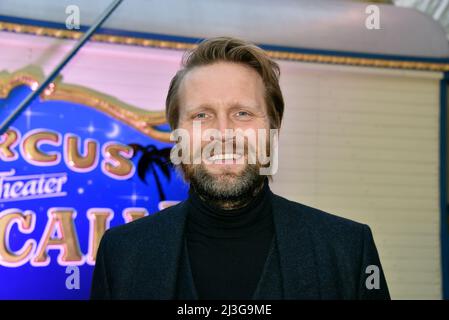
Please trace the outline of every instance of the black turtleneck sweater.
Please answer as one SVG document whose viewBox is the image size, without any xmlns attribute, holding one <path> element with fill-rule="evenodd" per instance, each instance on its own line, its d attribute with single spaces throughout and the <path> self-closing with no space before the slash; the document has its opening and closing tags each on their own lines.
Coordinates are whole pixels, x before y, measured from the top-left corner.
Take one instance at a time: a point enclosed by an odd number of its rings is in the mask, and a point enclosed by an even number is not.
<svg viewBox="0 0 449 320">
<path fill-rule="evenodd" d="M 199 299 L 251 299 L 255 291 L 263 270 L 267 256 L 274 234 L 274 228 L 271 204 L 271 192 L 266 179 L 263 187 L 247 206 L 237 209 L 226 210 L 212 206 L 201 199 L 191 188 L 189 192 L 189 210 L 187 218 L 186 231 L 187 248 L 194 282 L 197 293 Z"/>
</svg>

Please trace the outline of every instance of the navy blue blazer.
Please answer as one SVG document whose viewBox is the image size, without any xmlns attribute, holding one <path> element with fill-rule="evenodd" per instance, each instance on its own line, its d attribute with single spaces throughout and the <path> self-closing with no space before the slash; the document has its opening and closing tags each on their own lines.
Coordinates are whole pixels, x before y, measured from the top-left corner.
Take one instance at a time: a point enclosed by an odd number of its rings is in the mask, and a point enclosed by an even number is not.
<svg viewBox="0 0 449 320">
<path fill-rule="evenodd" d="M 275 228 L 275 236 L 253 299 L 390 299 L 388 288 L 370 228 L 366 225 L 332 215 L 317 209 L 285 199 L 270 192 L 272 199 L 273 216 Z M 98 250 L 91 291 L 91 299 L 195 299 L 196 295 L 186 252 L 186 247 L 183 233 L 187 214 L 187 206 L 185 201 L 157 213 L 118 227 L 110 228 L 103 236 Z"/>
</svg>

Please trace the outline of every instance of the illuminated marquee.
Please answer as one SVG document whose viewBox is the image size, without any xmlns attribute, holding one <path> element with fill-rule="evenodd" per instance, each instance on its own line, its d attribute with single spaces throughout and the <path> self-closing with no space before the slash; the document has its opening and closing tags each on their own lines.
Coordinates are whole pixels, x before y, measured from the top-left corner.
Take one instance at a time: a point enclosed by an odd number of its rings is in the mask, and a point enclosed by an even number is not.
<svg viewBox="0 0 449 320">
<path fill-rule="evenodd" d="M 171 145 L 167 142 L 169 134 L 160 113 L 134 114 L 133 108 L 121 104 L 114 99 L 100 94 L 92 100 L 93 90 L 80 91 L 79 87 L 57 84 L 51 92 L 32 104 L 0 138 L 0 277 L 2 281 L 0 288 L 0 298 L 87 298 L 97 250 L 101 237 L 108 228 L 136 220 L 186 198 L 187 188 L 172 167 L 160 167 Z M 0 117 L 10 107 L 16 105 L 30 92 L 34 78 L 21 73 L 20 77 L 12 75 L 0 80 Z M 81 288 L 77 291 L 67 291 L 64 285 L 66 274 L 60 269 L 68 266 L 79 266 L 81 276 Z M 146 159 L 150 159 L 151 174 L 147 174 L 145 182 L 136 175 L 136 166 L 142 158 L 135 154 L 132 145 L 141 145 L 140 151 L 147 150 Z"/>
<path fill-rule="evenodd" d="M 49 208 L 48 213 L 48 221 L 44 232 L 38 246 L 34 240 L 28 240 L 20 250 L 13 252 L 9 249 L 9 241 L 8 237 L 11 224 L 16 223 L 22 232 L 29 233 L 33 230 L 37 215 L 31 211 L 22 212 L 16 209 L 8 209 L 0 214 L 0 234 L 5 235 L 0 241 L 0 261 L 2 265 L 13 267 L 22 265 L 28 262 L 35 266 L 46 266 L 51 262 L 46 251 L 50 248 L 60 248 L 61 253 L 58 258 L 59 265 L 83 264 L 85 259 L 80 250 L 78 238 L 74 224 L 76 213 L 75 208 Z M 19 130 L 12 128 L 3 135 L 0 140 L 0 159 L 5 162 L 17 160 L 19 151 L 22 158 L 27 162 L 35 166 L 54 166 L 59 164 L 62 157 L 67 168 L 76 172 L 89 172 L 95 169 L 99 162 L 99 142 L 93 139 L 85 139 L 83 151 L 79 151 L 81 137 L 68 133 L 62 139 L 61 135 L 48 129 L 36 129 L 29 132 L 22 138 Z M 67 182 L 67 175 L 63 173 L 20 176 L 15 174 L 15 169 L 5 172 L 0 172 L 0 201 L 17 201 L 67 195 L 63 190 L 63 184 Z M 113 179 L 126 179 L 134 175 L 135 167 L 130 160 L 134 154 L 130 146 L 112 142 L 108 142 L 102 148 L 101 171 Z M 87 257 L 87 263 L 94 264 L 96 252 L 100 239 L 113 215 L 111 210 L 91 210 L 86 214 L 90 221 L 89 251 Z M 146 215 L 146 211 L 127 213 L 127 218 L 124 222 Z M 40 147 L 46 144 L 63 149 L 59 151 L 43 152 Z M 61 237 L 52 238 L 53 232 L 60 230 Z"/>
<path fill-rule="evenodd" d="M 63 154 L 64 163 L 68 169 L 77 172 L 89 172 L 95 169 L 99 162 L 99 142 L 89 138 L 84 140 L 84 150 L 80 152 L 80 143 L 82 139 L 78 136 L 70 133 L 66 134 L 63 140 L 59 133 L 46 129 L 36 129 L 29 132 L 21 139 L 21 134 L 17 129 L 13 128 L 7 131 L 0 139 L 0 159 L 3 161 L 15 161 L 18 157 L 17 145 L 19 144 L 20 153 L 23 159 L 30 164 L 37 166 L 53 166 L 58 165 L 61 161 L 61 154 Z M 132 148 L 130 146 L 112 142 L 107 142 L 102 146 L 101 151 L 102 156 L 101 167 L 103 173 L 115 179 L 127 179 L 134 174 L 134 165 L 130 160 L 133 155 Z M 42 152 L 40 146 L 46 144 L 57 147 L 61 147 L 62 141 L 64 142 L 61 151 Z"/>
</svg>

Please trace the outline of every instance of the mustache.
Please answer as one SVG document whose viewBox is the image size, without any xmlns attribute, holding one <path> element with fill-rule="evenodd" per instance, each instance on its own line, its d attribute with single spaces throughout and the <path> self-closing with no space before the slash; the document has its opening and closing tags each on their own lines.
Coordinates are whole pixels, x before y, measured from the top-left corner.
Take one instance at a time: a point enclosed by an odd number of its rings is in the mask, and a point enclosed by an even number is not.
<svg viewBox="0 0 449 320">
<path fill-rule="evenodd" d="M 209 157 L 230 153 L 246 156 L 249 154 L 256 154 L 256 146 L 251 143 L 249 143 L 247 139 L 244 139 L 243 143 L 238 143 L 234 138 L 233 140 L 205 142 L 198 149 L 194 150 L 193 155 L 193 159 L 204 156 Z"/>
</svg>

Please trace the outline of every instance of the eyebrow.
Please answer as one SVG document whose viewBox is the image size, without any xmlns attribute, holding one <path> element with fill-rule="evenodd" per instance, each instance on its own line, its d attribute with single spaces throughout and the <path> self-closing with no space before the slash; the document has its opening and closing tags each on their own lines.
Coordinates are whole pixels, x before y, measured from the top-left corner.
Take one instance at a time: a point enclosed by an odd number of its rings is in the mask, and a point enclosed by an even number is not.
<svg viewBox="0 0 449 320">
<path fill-rule="evenodd" d="M 251 105 L 243 104 L 236 102 L 237 103 L 232 103 L 229 105 L 231 109 L 251 109 L 259 110 L 263 109 L 257 104 L 255 105 Z M 189 113 L 189 114 L 199 110 L 215 110 L 215 108 L 210 104 L 206 103 L 198 106 L 190 107 L 186 107 L 186 112 Z"/>
<path fill-rule="evenodd" d="M 199 110 L 204 110 L 213 109 L 212 105 L 208 104 L 202 104 L 198 106 L 190 106 L 192 107 L 187 106 L 186 109 L 187 113 L 191 113 L 196 111 Z"/>
</svg>

